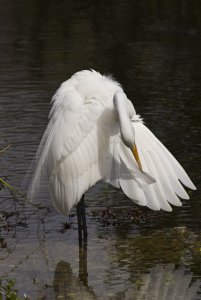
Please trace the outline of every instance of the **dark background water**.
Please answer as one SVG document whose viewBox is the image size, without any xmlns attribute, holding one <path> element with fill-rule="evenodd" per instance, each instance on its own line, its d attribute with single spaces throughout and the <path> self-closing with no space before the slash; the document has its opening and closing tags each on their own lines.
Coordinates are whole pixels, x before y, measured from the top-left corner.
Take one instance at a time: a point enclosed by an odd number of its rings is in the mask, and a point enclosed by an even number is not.
<svg viewBox="0 0 201 300">
<path fill-rule="evenodd" d="M 197 192 L 190 192 L 191 201 L 183 201 L 183 208 L 175 209 L 172 214 L 160 213 L 148 213 L 145 223 L 136 224 L 125 220 L 128 213 L 122 210 L 120 214 L 121 224 L 103 228 L 99 219 L 93 217 L 95 209 L 103 210 L 106 206 L 115 207 L 133 207 L 122 193 L 99 183 L 87 194 L 89 232 L 88 257 L 88 284 L 91 288 L 82 287 L 82 283 L 77 279 L 80 267 L 78 262 L 79 254 L 76 230 L 71 229 L 62 234 L 60 230 L 67 219 L 52 210 L 39 210 L 28 205 L 24 207 L 6 191 L 0 191 L 0 197 L 2 216 L 8 213 L 8 218 L 1 222 L 0 240 L 1 244 L 1 276 L 8 278 L 15 278 L 20 293 L 26 292 L 34 299 L 41 299 L 45 294 L 49 300 L 72 293 L 72 286 L 79 286 L 80 295 L 74 295 L 74 299 L 97 299 L 138 299 L 138 293 L 134 288 L 138 279 L 145 281 L 144 274 L 148 272 L 150 278 L 162 278 L 166 268 L 170 268 L 177 281 L 184 285 L 187 276 L 192 275 L 193 283 L 201 277 L 201 243 L 200 224 L 201 212 L 200 203 L 201 131 L 201 7 L 200 1 L 163 1 L 159 0 L 143 1 L 19 1 L 8 0 L 0 2 L 0 148 L 12 143 L 11 148 L 0 159 L 0 176 L 8 176 L 8 181 L 19 189 L 47 124 L 50 99 L 62 81 L 66 80 L 76 71 L 91 68 L 106 74 L 112 74 L 123 86 L 128 96 L 133 102 L 138 113 L 142 115 L 147 125 L 172 152 L 184 167 L 198 188 Z M 61 288 L 62 284 L 66 287 L 67 282 L 71 282 L 69 290 Z M 81 254 L 81 261 L 86 261 L 86 257 Z M 157 293 L 149 287 L 149 293 Z M 177 286 L 176 290 L 181 293 L 181 289 Z M 72 224 L 77 219 L 72 217 Z M 147 210 L 141 212 L 147 214 Z"/>
</svg>

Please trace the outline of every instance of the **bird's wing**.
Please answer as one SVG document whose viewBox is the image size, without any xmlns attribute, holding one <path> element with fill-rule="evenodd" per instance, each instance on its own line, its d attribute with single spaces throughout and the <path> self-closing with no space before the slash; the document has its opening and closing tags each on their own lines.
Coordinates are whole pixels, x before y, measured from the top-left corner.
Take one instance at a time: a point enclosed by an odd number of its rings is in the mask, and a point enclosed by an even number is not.
<svg viewBox="0 0 201 300">
<path fill-rule="evenodd" d="M 135 140 L 142 166 L 143 173 L 140 171 L 138 166 L 130 149 L 123 144 L 119 135 L 113 137 L 114 141 L 111 144 L 112 159 L 110 171 L 105 180 L 117 188 L 121 188 L 127 196 L 139 205 L 146 206 L 154 210 L 158 210 L 162 209 L 170 212 L 172 209 L 169 203 L 178 206 L 182 205 L 179 197 L 185 199 L 189 199 L 188 195 L 180 182 L 180 181 L 189 188 L 194 189 L 196 188 L 184 170 L 174 157 L 143 123 L 139 118 L 135 116 L 132 122 L 135 132 Z"/>
<path fill-rule="evenodd" d="M 146 201 L 145 205 L 153 209 L 161 209 L 169 211 L 172 209 L 168 203 L 178 206 L 182 205 L 178 197 L 185 199 L 189 199 L 188 195 L 180 182 L 180 181 L 186 186 L 191 189 L 196 189 L 194 185 L 182 167 L 169 151 L 167 149 L 154 135 L 142 122 L 136 122 L 132 122 L 135 131 L 136 137 L 136 143 L 141 161 L 142 165 L 142 169 L 150 174 L 155 178 L 156 182 L 152 185 L 144 186 L 144 193 L 146 196 Z"/>
<path fill-rule="evenodd" d="M 108 134 L 104 132 L 106 124 L 104 118 L 105 108 L 99 99 L 93 98 L 84 102 L 80 94 L 73 90 L 65 90 L 65 94 L 60 88 L 54 97 L 54 101 L 50 116 L 50 121 L 40 145 L 37 155 L 37 160 L 35 173 L 30 188 L 30 197 L 33 198 L 36 191 L 44 181 L 44 177 L 48 185 L 53 203 L 56 209 L 65 214 L 67 214 L 73 205 L 77 203 L 85 191 L 97 181 L 103 177 L 104 169 L 103 159 L 106 152 Z"/>
<path fill-rule="evenodd" d="M 155 202 L 145 191 L 151 185 L 155 183 L 155 179 L 147 172 L 141 172 L 137 163 L 131 151 L 128 147 L 124 145 L 119 134 L 118 134 L 113 137 L 113 140 L 110 145 L 111 160 L 108 164 L 109 168 L 106 174 L 105 181 L 117 188 L 121 188 L 126 195 L 128 197 L 138 204 L 144 206 L 146 205 L 153 209 L 157 209 Z"/>
</svg>

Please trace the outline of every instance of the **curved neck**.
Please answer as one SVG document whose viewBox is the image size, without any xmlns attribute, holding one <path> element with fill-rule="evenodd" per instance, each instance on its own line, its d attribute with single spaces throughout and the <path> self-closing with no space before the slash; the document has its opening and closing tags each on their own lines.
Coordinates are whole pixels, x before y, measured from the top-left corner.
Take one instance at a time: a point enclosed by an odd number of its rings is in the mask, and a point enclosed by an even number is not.
<svg viewBox="0 0 201 300">
<path fill-rule="evenodd" d="M 114 106 L 118 114 L 119 123 L 120 129 L 121 137 L 125 145 L 130 148 L 133 149 L 135 142 L 135 134 L 133 126 L 129 116 L 128 107 L 128 100 L 124 92 L 122 91 L 117 91 L 114 95 L 114 96 L 113 100 Z"/>
</svg>

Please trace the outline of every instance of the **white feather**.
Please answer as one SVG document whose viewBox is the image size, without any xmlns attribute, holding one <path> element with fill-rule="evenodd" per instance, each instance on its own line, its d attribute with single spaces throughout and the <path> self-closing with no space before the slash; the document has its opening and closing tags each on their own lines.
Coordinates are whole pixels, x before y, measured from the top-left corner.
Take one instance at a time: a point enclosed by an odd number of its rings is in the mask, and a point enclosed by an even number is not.
<svg viewBox="0 0 201 300">
<path fill-rule="evenodd" d="M 194 189 L 195 187 L 184 170 L 169 152 L 147 128 L 136 113 L 131 101 L 127 99 L 120 85 L 109 77 L 104 76 L 94 71 L 80 71 L 62 84 L 53 97 L 49 123 L 41 142 L 36 157 L 36 167 L 30 188 L 30 197 L 33 198 L 37 189 L 44 188 L 43 181 L 47 182 L 53 203 L 56 209 L 63 213 L 67 214 L 74 204 L 78 203 L 83 194 L 101 178 L 117 188 L 121 187 L 125 194 L 135 202 L 141 205 L 145 205 L 155 210 L 163 209 L 171 211 L 170 203 L 176 205 L 182 205 L 177 195 L 182 198 L 187 199 L 188 195 L 178 180 L 188 187 Z M 129 147 L 133 147 L 135 142 L 137 146 L 143 170 L 142 173 Z"/>
<path fill-rule="evenodd" d="M 180 165 L 176 160 L 165 147 L 153 134 L 143 123 L 139 122 L 133 122 L 134 127 L 136 136 L 136 144 L 139 151 L 142 164 L 142 168 L 152 175 L 156 179 L 156 183 L 153 187 L 155 191 L 155 194 L 159 202 L 162 209 L 167 210 L 164 205 L 167 201 L 174 205 L 178 206 L 182 205 L 179 199 L 176 195 L 184 199 L 189 199 L 188 195 L 179 181 L 180 180 L 189 187 L 195 190 L 195 187 L 190 179 L 186 173 Z"/>
</svg>

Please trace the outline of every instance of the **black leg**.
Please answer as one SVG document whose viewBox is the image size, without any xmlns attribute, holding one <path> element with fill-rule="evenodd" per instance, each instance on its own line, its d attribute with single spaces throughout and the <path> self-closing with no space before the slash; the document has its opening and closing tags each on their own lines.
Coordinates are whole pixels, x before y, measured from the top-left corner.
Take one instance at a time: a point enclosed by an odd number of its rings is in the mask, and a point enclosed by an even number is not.
<svg viewBox="0 0 201 300">
<path fill-rule="evenodd" d="M 82 237 L 82 221 L 81 214 L 81 210 L 80 201 L 77 205 L 77 211 L 78 227 L 78 233 L 79 241 L 79 245 L 81 245 Z"/>
<path fill-rule="evenodd" d="M 79 277 L 82 282 L 83 282 L 84 286 L 88 286 L 88 281 L 87 264 L 87 242 L 88 241 L 84 240 L 84 244 L 83 247 L 79 247 Z"/>
<path fill-rule="evenodd" d="M 87 232 L 86 215 L 84 201 L 84 194 L 81 199 L 77 205 L 77 210 L 78 226 L 79 241 L 79 245 L 82 246 L 82 236 L 84 239 L 85 242 L 87 238 Z"/>
<path fill-rule="evenodd" d="M 86 216 L 85 205 L 84 200 L 84 196 L 83 194 L 81 201 L 82 218 L 83 232 L 84 240 L 88 239 L 87 238 L 87 227 Z"/>
</svg>

